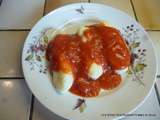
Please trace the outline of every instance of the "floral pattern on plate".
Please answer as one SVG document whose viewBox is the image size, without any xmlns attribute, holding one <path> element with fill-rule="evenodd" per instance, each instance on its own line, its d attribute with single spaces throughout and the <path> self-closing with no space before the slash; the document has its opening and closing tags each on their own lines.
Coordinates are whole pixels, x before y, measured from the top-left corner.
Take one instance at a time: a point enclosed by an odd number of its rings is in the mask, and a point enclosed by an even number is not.
<svg viewBox="0 0 160 120">
<path fill-rule="evenodd" d="M 125 28 L 123 28 L 124 32 L 123 31 L 122 35 L 125 39 L 131 53 L 131 64 L 128 69 L 127 72 L 128 77 L 132 77 L 132 80 L 135 81 L 139 82 L 141 85 L 145 86 L 145 84 L 142 80 L 143 78 L 143 74 L 144 76 L 143 72 L 145 68 L 146 67 L 147 67 L 145 56 L 146 56 L 146 50 L 145 48 L 141 48 L 141 42 L 139 42 L 140 37 L 139 37 L 137 33 L 138 33 L 139 30 L 135 28 L 133 24 L 131 25 L 130 25 Z"/>
<path fill-rule="evenodd" d="M 30 68 L 31 70 L 35 70 L 35 67 L 38 68 L 40 73 L 44 73 L 45 74 L 47 70 L 47 65 L 43 63 L 45 62 L 43 61 L 47 61 L 45 59 L 45 53 L 47 46 L 48 42 L 48 38 L 45 34 L 44 37 L 42 34 L 42 37 L 38 40 L 36 39 L 39 39 L 35 36 L 31 39 L 33 39 L 33 43 L 30 43 L 29 46 L 30 46 L 27 52 L 27 55 L 25 59 L 30 65 L 31 66 Z"/>
</svg>

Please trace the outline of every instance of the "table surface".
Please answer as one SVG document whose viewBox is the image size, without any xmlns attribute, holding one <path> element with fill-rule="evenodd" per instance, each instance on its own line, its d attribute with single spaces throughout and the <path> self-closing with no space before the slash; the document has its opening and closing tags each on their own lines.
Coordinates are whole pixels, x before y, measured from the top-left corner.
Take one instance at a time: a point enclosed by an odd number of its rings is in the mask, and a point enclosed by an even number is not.
<svg viewBox="0 0 160 120">
<path fill-rule="evenodd" d="M 25 82 L 22 72 L 21 64 L 21 55 L 23 44 L 27 35 L 31 29 L 34 24 L 42 17 L 49 12 L 63 5 L 72 3 L 81 2 L 92 2 L 100 3 L 112 6 L 121 10 L 125 12 L 132 17 L 142 24 L 152 39 L 155 44 L 156 49 L 159 62 L 160 60 L 160 54 L 158 53 L 160 50 L 160 14 L 160 10 L 159 6 L 160 4 L 160 0 L 3 0 L 0 9 L 0 62 L 0 120 L 65 120 L 51 112 L 42 105 L 38 101 L 32 94 Z M 151 114 L 147 117 L 143 116 L 135 116 L 123 118 L 125 120 L 160 120 L 160 64 L 158 64 L 158 73 L 157 80 L 151 93 L 147 100 L 133 113 L 138 114 Z"/>
</svg>

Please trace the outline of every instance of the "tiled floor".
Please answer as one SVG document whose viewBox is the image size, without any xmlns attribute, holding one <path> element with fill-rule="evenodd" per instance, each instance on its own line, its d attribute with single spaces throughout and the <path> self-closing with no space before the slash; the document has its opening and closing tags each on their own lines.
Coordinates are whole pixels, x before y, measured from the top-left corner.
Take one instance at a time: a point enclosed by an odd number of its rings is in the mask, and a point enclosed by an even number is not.
<svg viewBox="0 0 160 120">
<path fill-rule="evenodd" d="M 44 4 L 45 0 L 3 0 L 0 9 L 0 29 L 28 29 L 32 28 L 33 25 L 41 18 L 43 14 Z"/>
<path fill-rule="evenodd" d="M 159 7 L 160 3 L 160 0 L 132 0 L 133 2 L 133 6 L 134 4 L 135 11 L 137 15 L 138 21 L 147 29 L 151 29 L 160 30 L 160 14 L 159 10 L 160 11 Z"/>
<path fill-rule="evenodd" d="M 88 2 L 88 0 L 46 0 L 46 6 L 45 13 L 47 13 L 61 6 L 73 3 L 82 2 Z"/>
<path fill-rule="evenodd" d="M 22 79 L 13 79 L 15 80 L 9 79 L 1 79 L 0 82 L 0 120 L 28 120 L 29 118 L 30 109 L 31 97 L 31 93 L 27 87 L 24 80 Z"/>
<path fill-rule="evenodd" d="M 93 3 L 97 3 L 104 4 L 108 5 L 121 10 L 125 12 L 129 15 L 134 18 L 134 13 L 131 5 L 130 0 L 91 0 L 91 4 L 93 1 Z"/>
<path fill-rule="evenodd" d="M 33 118 L 32 116 L 33 119 L 31 120 L 67 120 L 53 113 L 46 108 L 36 99 L 35 98 L 33 109 Z"/>
<path fill-rule="evenodd" d="M 18 78 L 23 78 L 21 66 L 21 54 L 24 41 L 29 31 L 36 22 L 42 17 L 45 12 L 46 14 L 52 10 L 56 9 L 56 8 L 67 4 L 79 2 L 84 2 L 99 3 L 112 6 L 121 10 L 125 12 L 132 17 L 135 18 L 134 14 L 137 16 L 138 20 L 147 30 L 153 41 L 155 43 L 158 59 L 160 62 L 160 54 L 159 54 L 160 48 L 160 15 L 159 8 L 160 0 L 3 0 L 2 5 L 0 8 L 0 69 L 0 120 L 66 120 L 54 114 L 38 102 L 35 97 L 33 106 L 31 109 L 32 111 L 30 115 L 31 97 L 31 93 L 28 88 L 24 80 Z M 138 119 L 147 120 L 160 120 L 160 108 L 155 90 L 154 88 L 151 94 L 143 105 L 138 108 L 134 113 L 141 114 L 156 114 L 156 116 L 148 117 L 140 117 L 142 118 L 132 117 L 124 118 L 124 120 L 140 120 Z M 160 94 L 160 78 L 157 78 L 157 87 Z M 158 64 L 159 69 L 158 73 L 160 76 L 160 64 Z"/>
<path fill-rule="evenodd" d="M 0 62 L 0 77 L 22 77 L 21 61 L 21 54 L 23 46 L 23 44 L 28 33 L 29 32 L 23 31 L 0 31 L 0 53 L 1 57 Z"/>
</svg>

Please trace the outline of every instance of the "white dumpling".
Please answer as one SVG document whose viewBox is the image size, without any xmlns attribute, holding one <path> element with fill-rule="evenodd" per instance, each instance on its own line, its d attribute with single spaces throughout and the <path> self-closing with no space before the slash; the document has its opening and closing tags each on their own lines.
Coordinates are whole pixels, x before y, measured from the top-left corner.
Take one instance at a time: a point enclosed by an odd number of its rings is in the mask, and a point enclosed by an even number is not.
<svg viewBox="0 0 160 120">
<path fill-rule="evenodd" d="M 103 69 L 102 66 L 95 63 L 92 63 L 90 67 L 89 66 L 88 76 L 95 80 L 99 78 L 103 73 Z"/>
<path fill-rule="evenodd" d="M 58 92 L 60 93 L 64 93 L 68 91 L 71 87 L 73 83 L 74 77 L 73 79 L 73 74 L 72 73 L 68 73 L 58 72 L 53 71 L 53 84 Z"/>
<path fill-rule="evenodd" d="M 84 33 L 84 31 L 88 29 L 87 27 L 83 26 L 79 28 L 78 33 L 79 36 L 82 36 L 82 40 L 83 42 L 87 42 L 88 39 L 85 37 L 83 33 Z"/>
<path fill-rule="evenodd" d="M 51 28 L 47 30 L 46 30 L 45 34 L 48 38 L 48 40 L 52 40 L 55 35 L 55 30 Z"/>
<path fill-rule="evenodd" d="M 43 40 L 46 35 L 49 41 L 53 39 L 57 34 L 64 34 L 64 32 L 62 32 L 62 31 L 51 28 L 47 29 L 42 37 Z"/>
</svg>

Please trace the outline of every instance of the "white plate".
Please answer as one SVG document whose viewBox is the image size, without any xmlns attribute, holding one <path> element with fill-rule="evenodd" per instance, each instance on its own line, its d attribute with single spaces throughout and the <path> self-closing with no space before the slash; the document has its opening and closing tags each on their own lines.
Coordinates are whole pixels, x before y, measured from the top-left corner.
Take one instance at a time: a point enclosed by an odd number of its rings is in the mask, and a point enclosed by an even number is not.
<svg viewBox="0 0 160 120">
<path fill-rule="evenodd" d="M 153 44 L 149 37 L 141 25 L 140 25 L 133 19 L 124 13 L 118 10 L 108 6 L 97 4 L 81 3 L 64 6 L 53 11 L 41 19 L 33 28 L 29 34 L 25 42 L 22 55 L 22 63 L 24 75 L 27 83 L 29 87 L 38 100 L 51 111 L 65 118 L 75 120 L 103 120 L 109 117 L 111 119 L 120 116 L 114 115 L 115 114 L 129 113 L 135 110 L 146 97 L 149 93 L 154 84 L 157 68 L 156 58 L 154 50 Z M 98 97 L 92 98 L 82 98 L 78 96 L 68 93 L 64 95 L 59 95 L 52 86 L 51 77 L 46 66 L 45 53 L 45 48 L 47 44 L 47 37 L 41 37 L 46 29 L 51 28 L 57 29 L 64 28 L 63 30 L 68 33 L 72 33 L 76 31 L 78 25 L 79 25 L 97 22 L 97 20 L 102 21 L 119 29 L 123 35 L 129 43 L 129 46 L 132 46 L 134 54 L 136 53 L 135 57 L 135 61 L 132 68 L 135 71 L 130 71 L 127 75 L 123 80 L 124 81 L 120 88 L 114 92 L 108 93 Z M 74 108 L 78 101 L 81 103 L 75 110 Z M 113 114 L 110 116 L 109 114 Z"/>
</svg>

